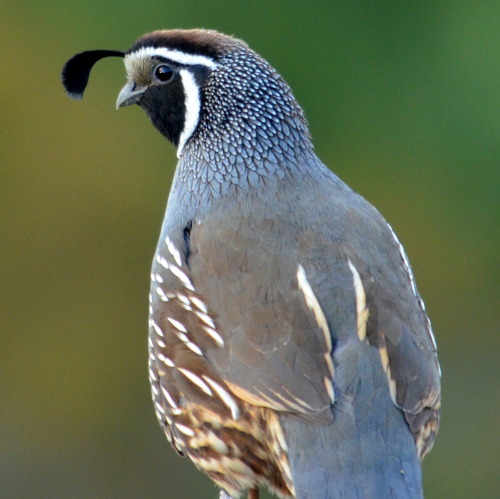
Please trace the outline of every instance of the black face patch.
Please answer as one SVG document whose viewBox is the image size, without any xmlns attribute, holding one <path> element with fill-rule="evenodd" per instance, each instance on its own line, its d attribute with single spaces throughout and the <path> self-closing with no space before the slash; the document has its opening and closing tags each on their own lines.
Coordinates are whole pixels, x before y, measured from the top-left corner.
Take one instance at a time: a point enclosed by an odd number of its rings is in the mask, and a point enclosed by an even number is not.
<svg viewBox="0 0 500 499">
<path fill-rule="evenodd" d="M 170 141 L 176 146 L 178 146 L 180 136 L 184 128 L 185 116 L 185 97 L 182 80 L 179 74 L 176 74 L 172 81 L 164 85 L 153 85 L 148 88 L 138 104 L 145 110 L 155 127 Z"/>
<path fill-rule="evenodd" d="M 150 86 L 146 91 L 139 104 L 146 112 L 150 118 L 154 126 L 170 141 L 177 147 L 179 144 L 180 137 L 185 127 L 186 111 L 186 92 L 184 88 L 182 78 L 178 70 L 176 70 L 171 81 L 164 84 L 155 84 Z M 199 95 L 201 108 L 203 105 L 204 99 L 202 90 L 210 71 L 208 68 L 202 65 L 193 65 L 183 69 L 190 72 L 194 79 L 196 85 L 200 90 Z"/>
</svg>

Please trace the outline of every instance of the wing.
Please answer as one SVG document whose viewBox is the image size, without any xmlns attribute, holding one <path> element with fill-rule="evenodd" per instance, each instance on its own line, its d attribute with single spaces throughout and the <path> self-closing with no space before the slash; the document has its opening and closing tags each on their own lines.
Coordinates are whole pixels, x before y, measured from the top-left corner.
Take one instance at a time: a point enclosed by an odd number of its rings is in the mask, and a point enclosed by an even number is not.
<svg viewBox="0 0 500 499">
<path fill-rule="evenodd" d="M 219 211 L 193 221 L 190 225 L 172 232 L 169 239 L 159 243 L 167 246 L 169 259 L 157 259 L 155 265 L 161 281 L 159 314 L 155 323 L 173 338 L 165 349 L 172 363 L 191 374 L 179 373 L 174 383 L 168 379 L 165 386 L 183 386 L 181 393 L 187 399 L 204 396 L 213 389 L 207 378 L 221 387 L 222 401 L 228 406 L 240 400 L 255 406 L 267 407 L 320 423 L 331 422 L 336 385 L 332 357 L 348 342 L 367 342 L 377 349 L 393 402 L 404 411 L 422 457 L 430 448 L 437 428 L 440 394 L 438 364 L 429 324 L 402 249 L 383 218 L 367 203 L 341 183 L 324 182 L 309 189 L 304 182 L 280 197 L 279 190 L 273 200 L 251 199 L 246 206 L 220 206 Z"/>
<path fill-rule="evenodd" d="M 326 422 L 331 420 L 330 406 L 334 403 L 332 349 L 331 335 L 324 314 L 311 289 L 301 263 L 294 232 L 289 232 L 280 218 L 259 216 L 253 212 L 247 217 L 224 217 L 224 223 L 205 222 L 193 227 L 191 241 L 192 252 L 190 263 L 197 289 L 206 297 L 215 315 L 218 329 L 224 338 L 225 348 L 210 351 L 207 356 L 211 363 L 237 396 L 249 403 L 299 415 Z"/>
<path fill-rule="evenodd" d="M 362 279 L 367 288 L 367 308 L 370 312 L 367 324 L 367 341 L 378 349 L 381 363 L 386 375 L 391 397 L 393 401 L 403 412 L 413 434 L 419 455 L 421 459 L 431 450 L 439 425 L 441 397 L 440 380 L 441 373 L 437 355 L 437 349 L 430 321 L 426 313 L 423 301 L 418 293 L 411 268 L 404 250 L 390 226 L 384 223 L 381 227 L 385 239 L 384 251 L 377 253 L 378 259 L 373 255 L 373 261 L 378 263 L 374 277 L 372 267 L 360 263 Z"/>
<path fill-rule="evenodd" d="M 413 435 L 421 459 L 431 450 L 438 429 L 441 393 L 440 388 L 440 369 L 437 357 L 436 345 L 430 323 L 422 300 L 418 293 L 410 266 L 404 250 L 391 228 L 379 213 L 367 202 L 340 182 L 332 189 L 343 202 L 335 204 L 334 212 L 337 217 L 336 225 L 342 227 L 322 249 L 331 261 L 340 258 L 343 263 L 336 268 L 337 277 L 342 276 L 346 293 L 342 294 L 335 286 L 331 286 L 321 275 L 311 276 L 323 307 L 334 312 L 327 316 L 338 347 L 352 340 L 353 328 L 349 329 L 349 324 L 353 320 L 342 316 L 342 307 L 352 299 L 348 290 L 353 290 L 356 313 L 356 325 L 358 340 L 377 348 L 381 365 L 386 375 L 390 395 L 395 405 L 402 410 Z M 335 278 L 335 274 L 331 273 L 327 276 L 331 283 Z M 328 223 L 325 217 L 321 224 Z M 332 243 L 335 249 L 331 252 Z M 350 274 L 350 282 L 346 274 Z"/>
</svg>

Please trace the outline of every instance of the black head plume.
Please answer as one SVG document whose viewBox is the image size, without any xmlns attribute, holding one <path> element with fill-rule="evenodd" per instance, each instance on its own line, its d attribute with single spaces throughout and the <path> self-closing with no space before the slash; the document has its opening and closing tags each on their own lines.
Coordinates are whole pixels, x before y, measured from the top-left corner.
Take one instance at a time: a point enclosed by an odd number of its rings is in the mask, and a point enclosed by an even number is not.
<svg viewBox="0 0 500 499">
<path fill-rule="evenodd" d="M 88 82 L 90 72 L 95 63 L 101 59 L 107 57 L 124 57 L 125 53 L 120 51 L 106 50 L 93 50 L 79 53 L 75 55 L 67 61 L 63 68 L 61 76 L 63 85 L 71 98 L 77 99 L 81 99 Z"/>
</svg>

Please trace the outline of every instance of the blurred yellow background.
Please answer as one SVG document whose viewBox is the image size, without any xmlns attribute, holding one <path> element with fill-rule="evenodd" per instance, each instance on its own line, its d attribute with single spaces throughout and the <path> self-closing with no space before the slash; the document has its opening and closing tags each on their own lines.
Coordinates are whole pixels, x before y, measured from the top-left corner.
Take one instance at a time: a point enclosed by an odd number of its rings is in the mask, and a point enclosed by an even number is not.
<svg viewBox="0 0 500 499">
<path fill-rule="evenodd" d="M 150 398 L 146 365 L 147 305 L 150 265 L 176 160 L 174 150 L 149 123 L 140 108 L 114 112 L 116 96 L 126 79 L 120 59 L 106 59 L 95 66 L 83 103 L 69 100 L 63 91 L 59 75 L 64 61 L 78 51 L 101 48 L 127 50 L 142 33 L 161 28 L 206 27 L 237 35 L 273 64 L 291 85 L 308 118 L 318 155 L 343 179 L 376 206 L 396 230 L 409 255 L 437 337 L 443 373 L 442 427 L 434 450 L 424 463 L 426 498 L 493 498 L 499 489 L 498 439 L 499 435 L 498 350 L 499 317 L 500 2 L 450 1 L 392 2 L 293 2 L 282 0 L 267 2 L 141 0 L 101 1 L 33 0 L 29 2 L 3 0 L 0 9 L 0 39 L 2 48 L 0 106 L 0 275 L 0 498 L 216 498 L 216 490 L 187 460 L 176 457 L 156 423 Z"/>
</svg>

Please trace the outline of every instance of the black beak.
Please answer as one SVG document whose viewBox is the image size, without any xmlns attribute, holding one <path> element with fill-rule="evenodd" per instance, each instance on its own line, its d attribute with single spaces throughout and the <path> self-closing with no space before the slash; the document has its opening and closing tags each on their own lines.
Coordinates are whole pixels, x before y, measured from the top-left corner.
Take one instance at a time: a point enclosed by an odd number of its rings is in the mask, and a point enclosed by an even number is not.
<svg viewBox="0 0 500 499">
<path fill-rule="evenodd" d="M 81 99 L 88 82 L 89 76 L 92 68 L 97 61 L 106 57 L 124 57 L 125 53 L 120 51 L 106 50 L 95 50 L 78 53 L 67 61 L 63 68 L 61 76 L 63 85 L 70 97 L 74 99 Z"/>
<path fill-rule="evenodd" d="M 146 90 L 146 88 L 142 88 L 138 90 L 135 89 L 135 83 L 128 82 L 122 89 L 117 99 L 116 105 L 116 109 L 138 103 L 140 99 Z"/>
</svg>

